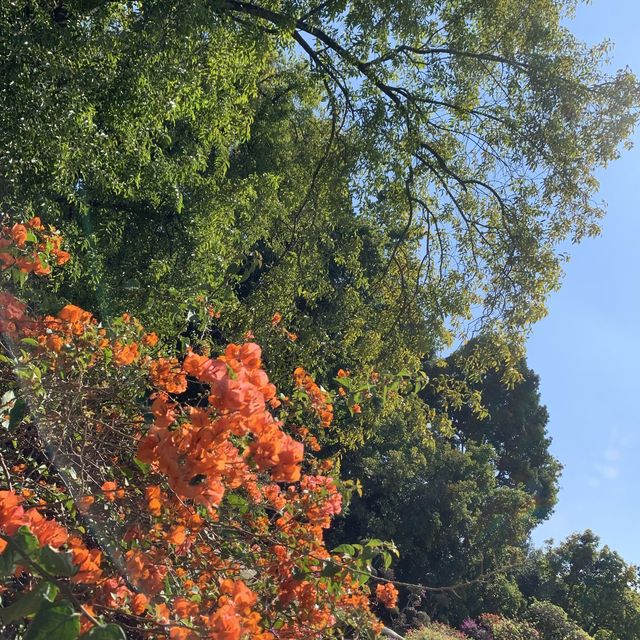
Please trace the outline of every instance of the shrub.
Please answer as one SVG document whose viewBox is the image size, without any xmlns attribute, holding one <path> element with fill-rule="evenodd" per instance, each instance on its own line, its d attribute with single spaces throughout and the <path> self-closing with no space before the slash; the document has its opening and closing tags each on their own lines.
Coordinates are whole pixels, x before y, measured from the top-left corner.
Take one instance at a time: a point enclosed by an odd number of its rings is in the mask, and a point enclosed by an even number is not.
<svg viewBox="0 0 640 640">
<path fill-rule="evenodd" d="M 542 640 L 591 640 L 591 637 L 575 623 L 570 620 L 566 612 L 560 607 L 548 601 L 534 600 L 525 613 L 524 618 L 533 626 L 537 629 L 541 636 Z"/>
<path fill-rule="evenodd" d="M 496 614 L 483 614 L 478 619 L 479 625 L 487 630 L 494 640 L 540 640 L 540 636 L 536 629 L 525 621 L 507 618 Z"/>
<path fill-rule="evenodd" d="M 230 345 L 216 358 L 190 351 L 177 358 L 127 313 L 105 328 L 91 313 L 69 303 L 53 316 L 37 317 L 14 294 L 0 290 L 0 374 L 4 385 L 0 420 L 10 439 L 0 458 L 8 489 L 0 492 L 0 632 L 6 636 L 74 640 L 82 633 L 88 638 L 124 639 L 124 627 L 130 637 L 183 639 L 268 640 L 283 638 L 373 637 L 382 627 L 371 611 L 367 569 L 378 555 L 389 565 L 388 546 L 378 540 L 328 551 L 322 536 L 343 503 L 338 480 L 331 475 L 332 464 L 304 450 L 310 436 L 285 398 L 279 397 L 262 366 L 260 346 L 251 342 Z M 48 275 L 51 265 L 68 261 L 57 233 L 46 234 L 38 219 L 2 229 L 0 283 L 23 285 L 29 275 Z M 321 429 L 330 427 L 331 400 L 304 370 L 296 369 L 294 379 Z M 384 604 L 393 605 L 396 590 L 389 584 L 377 587 Z"/>
<path fill-rule="evenodd" d="M 445 624 L 435 622 L 431 622 L 406 634 L 406 640 L 465 640 L 465 634 Z"/>
</svg>

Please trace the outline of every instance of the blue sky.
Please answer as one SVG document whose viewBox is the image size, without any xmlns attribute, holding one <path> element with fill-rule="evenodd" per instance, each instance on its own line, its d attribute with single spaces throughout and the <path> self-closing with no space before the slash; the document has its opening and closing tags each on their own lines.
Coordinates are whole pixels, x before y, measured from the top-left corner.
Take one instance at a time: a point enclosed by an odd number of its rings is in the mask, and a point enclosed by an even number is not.
<svg viewBox="0 0 640 640">
<path fill-rule="evenodd" d="M 552 452 L 565 465 L 558 502 L 554 515 L 534 532 L 534 541 L 540 544 L 549 537 L 558 541 L 573 532 L 590 528 L 629 562 L 640 564 L 640 380 L 637 372 L 640 361 L 640 135 L 635 134 L 635 147 L 599 174 L 601 184 L 600 197 L 609 205 L 601 236 L 569 248 L 572 258 L 566 266 L 563 286 L 549 301 L 549 315 L 535 327 L 528 345 L 528 364 L 540 375 L 542 400 L 550 411 L 549 433 L 553 439 Z M 595 44 L 606 38 L 613 40 L 612 63 L 615 68 L 628 66 L 640 75 L 640 0 L 594 0 L 591 4 L 579 8 L 575 19 L 567 25 L 582 41 Z"/>
</svg>

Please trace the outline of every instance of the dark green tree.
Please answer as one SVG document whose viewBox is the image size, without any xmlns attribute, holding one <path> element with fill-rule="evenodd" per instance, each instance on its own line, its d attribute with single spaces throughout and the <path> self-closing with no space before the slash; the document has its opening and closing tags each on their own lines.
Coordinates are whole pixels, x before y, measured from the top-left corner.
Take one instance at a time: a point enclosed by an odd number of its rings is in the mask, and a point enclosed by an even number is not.
<svg viewBox="0 0 640 640">
<path fill-rule="evenodd" d="M 545 550 L 532 551 L 524 568 L 518 575 L 518 583 L 524 596 L 547 600 L 565 610 L 571 619 L 591 635 L 597 637 L 610 637 L 628 640 L 640 637 L 640 595 L 638 591 L 638 567 L 627 564 L 620 555 L 605 545 L 601 547 L 599 538 L 589 530 L 570 536 L 557 546 L 548 545 Z"/>
<path fill-rule="evenodd" d="M 443 366 L 430 365 L 426 368 L 433 381 L 422 394 L 428 404 L 437 406 L 451 418 L 455 445 L 464 450 L 470 442 L 492 445 L 497 455 L 496 468 L 498 483 L 502 486 L 522 488 L 535 499 L 536 517 L 541 520 L 548 517 L 556 501 L 558 476 L 562 467 L 549 451 L 551 441 L 547 433 L 548 413 L 546 407 L 540 403 L 539 378 L 528 366 L 523 358 L 515 367 L 521 378 L 517 384 L 505 385 L 503 372 L 498 369 L 489 369 L 479 376 L 470 376 L 469 366 L 473 367 L 474 349 L 480 340 L 474 340 L 447 359 Z M 466 394 L 476 394 L 483 406 L 482 411 L 459 399 L 451 399 L 437 391 L 450 384 L 453 379 L 463 388 L 467 385 Z"/>
<path fill-rule="evenodd" d="M 497 570 L 503 574 L 516 561 L 535 521 L 530 497 L 523 490 L 497 486 L 495 475 L 495 454 L 489 445 L 472 445 L 464 453 L 444 441 L 438 441 L 432 450 L 421 448 L 397 423 L 389 426 L 386 441 L 366 445 L 358 460 L 342 465 L 345 475 L 358 474 L 363 485 L 363 497 L 354 496 L 348 512 L 332 535 L 335 540 L 377 538 L 394 540 L 400 552 L 400 558 L 394 566 L 394 575 L 398 580 L 426 585 L 434 589 L 423 598 L 421 608 L 438 619 L 456 624 L 466 617 L 490 610 L 506 610 L 514 614 L 523 602 L 514 582 L 499 576 L 485 584 L 473 584 L 477 578 Z M 468 582 L 472 584 L 452 590 L 437 590 Z M 393 437 L 399 438 L 394 447 Z"/>
<path fill-rule="evenodd" d="M 465 617 L 491 611 L 515 616 L 525 603 L 509 569 L 523 557 L 531 529 L 549 514 L 555 502 L 560 466 L 548 451 L 550 441 L 546 433 L 547 411 L 540 403 L 537 377 L 522 360 L 517 369 L 525 381 L 508 389 L 501 380 L 501 371 L 488 373 L 470 387 L 455 366 L 464 353 L 452 355 L 444 367 L 432 369 L 433 380 L 421 397 L 381 421 L 363 447 L 342 456 L 342 474 L 362 480 L 363 496 L 354 496 L 349 511 L 334 534 L 336 540 L 374 537 L 394 540 L 401 553 L 394 570 L 401 581 L 425 584 L 433 588 L 461 585 L 459 589 L 428 593 L 422 605 L 430 615 L 457 624 Z M 481 419 L 469 400 L 481 396 L 486 418 Z M 446 422 L 433 437 L 434 422 L 440 416 Z M 441 400 L 450 397 L 451 407 Z M 460 383 L 456 396 L 456 381 Z"/>
</svg>

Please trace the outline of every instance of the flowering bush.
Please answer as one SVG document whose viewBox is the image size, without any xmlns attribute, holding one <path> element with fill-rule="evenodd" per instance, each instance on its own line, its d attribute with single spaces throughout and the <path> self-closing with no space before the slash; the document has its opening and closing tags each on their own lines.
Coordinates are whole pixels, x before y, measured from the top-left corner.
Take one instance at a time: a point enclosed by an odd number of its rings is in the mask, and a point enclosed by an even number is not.
<svg viewBox="0 0 640 640">
<path fill-rule="evenodd" d="M 467 637 L 461 632 L 445 624 L 435 622 L 431 622 L 413 631 L 409 632 L 406 636 L 407 640 L 462 640 Z"/>
<path fill-rule="evenodd" d="M 2 594 L 1 625 L 16 637 L 69 639 L 138 637 L 183 640 L 206 638 L 220 640 L 343 637 L 348 627 L 353 638 L 374 637 L 382 628 L 370 609 L 369 568 L 378 554 L 388 566 L 392 547 L 378 541 L 327 550 L 322 534 L 343 505 L 339 482 L 331 475 L 332 463 L 305 453 L 305 440 L 318 447 L 305 427 L 287 427 L 287 408 L 262 367 L 260 347 L 256 343 L 231 344 L 216 358 L 190 351 L 180 358 L 163 349 L 157 338 L 126 314 L 104 327 L 90 312 L 68 304 L 56 314 L 38 318 L 13 293 L 2 294 L 2 381 L 9 388 L 2 397 L 2 424 L 7 442 L 1 461 L 7 487 L 0 492 L 0 573 Z M 33 222 L 3 230 L 4 273 L 46 275 L 53 260 L 61 265 L 67 260 L 58 235 L 37 238 L 43 225 Z M 303 369 L 295 369 L 294 382 L 323 429 L 331 425 L 332 400 Z M 391 584 L 378 585 L 375 593 L 384 606 L 394 607 L 398 592 Z M 26 278 L 9 275 L 21 285 Z"/>
<path fill-rule="evenodd" d="M 474 640 L 493 640 L 493 637 L 489 628 L 488 627 L 473 619 L 467 617 L 460 626 L 460 630 L 465 636 Z"/>
<path fill-rule="evenodd" d="M 465 621 L 463 629 L 467 637 L 478 638 L 482 638 L 484 633 L 486 638 L 492 638 L 495 640 L 540 640 L 540 636 L 539 632 L 525 621 L 517 620 L 508 618 L 495 614 L 481 614 L 474 625 L 467 621 Z"/>
</svg>

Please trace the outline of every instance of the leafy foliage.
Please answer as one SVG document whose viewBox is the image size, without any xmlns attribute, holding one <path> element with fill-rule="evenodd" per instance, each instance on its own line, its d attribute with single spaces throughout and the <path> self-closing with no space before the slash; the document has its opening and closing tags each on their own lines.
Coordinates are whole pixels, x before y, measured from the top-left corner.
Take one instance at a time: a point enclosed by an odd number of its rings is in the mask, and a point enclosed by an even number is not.
<svg viewBox="0 0 640 640">
<path fill-rule="evenodd" d="M 394 540 L 402 554 L 393 571 L 399 580 L 431 586 L 436 592 L 425 594 L 419 610 L 458 625 L 465 617 L 492 610 L 515 616 L 525 602 L 513 577 L 498 574 L 476 584 L 477 577 L 500 569 L 504 573 L 522 557 L 532 528 L 547 515 L 554 504 L 559 467 L 548 451 L 549 441 L 546 435 L 547 410 L 540 405 L 536 375 L 521 361 L 516 369 L 525 380 L 509 389 L 502 381 L 502 371 L 488 373 L 475 383 L 464 383 L 465 375 L 456 370 L 456 362 L 467 361 L 471 343 L 462 353 L 451 356 L 445 366 L 427 368 L 432 379 L 420 392 L 426 405 L 414 398 L 379 420 L 370 439 L 356 451 L 342 454 L 341 468 L 344 477 L 362 479 L 363 496 L 354 495 L 349 509 L 329 534 L 336 540 L 372 537 Z M 466 585 L 461 591 L 437 591 L 444 585 Z M 433 429 L 438 420 L 448 422 Z M 482 398 L 479 406 L 474 405 L 474 398 Z"/>
<path fill-rule="evenodd" d="M 291 417 L 262 367 L 260 348 L 254 343 L 230 344 L 217 359 L 190 350 L 181 361 L 164 355 L 157 334 L 144 332 L 140 323 L 126 314 L 105 328 L 79 306 L 66 305 L 54 316 L 36 317 L 13 295 L 4 291 L 2 365 L 12 388 L 4 396 L 2 467 L 8 488 L 0 492 L 0 564 L 3 598 L 0 619 L 3 631 L 24 639 L 124 638 L 123 627 L 145 637 L 175 640 L 310 637 L 375 637 L 382 628 L 371 611 L 369 580 L 374 559 L 389 567 L 394 546 L 375 540 L 328 551 L 322 536 L 343 505 L 338 481 L 328 474 L 333 464 L 304 454 L 304 443 L 284 430 Z M 328 397 L 301 368 L 293 373 L 309 404 L 309 411 L 326 429 L 332 420 Z M 38 220 L 6 230 L 9 253 L 39 239 L 26 237 L 27 227 L 45 233 Z M 394 607 L 397 592 L 391 584 L 378 583 L 375 593 L 382 606 Z M 13 260 L 1 273 L 5 280 L 16 270 L 28 276 L 32 266 Z M 29 412 L 15 419 L 17 397 L 29 402 Z M 295 429 L 304 438 L 310 431 Z"/>
<path fill-rule="evenodd" d="M 422 626 L 406 635 L 407 640 L 462 640 L 467 637 L 463 633 L 441 623 L 433 622 Z"/>
<path fill-rule="evenodd" d="M 554 247 L 565 238 L 594 234 L 601 210 L 593 205 L 594 169 L 614 158 L 635 122 L 638 93 L 635 78 L 626 70 L 609 77 L 601 70 L 607 47 L 585 48 L 560 24 L 572 2 L 537 0 L 522 12 L 520 2 L 436 1 L 289 3 L 267 3 L 155 0 L 141 3 L 70 0 L 53 12 L 47 2 L 3 3 L 0 36 L 6 81 L 1 97 L 2 205 L 18 211 L 36 208 L 57 223 L 72 244 L 76 258 L 60 289 L 69 299 L 110 319 L 127 310 L 164 335 L 172 335 L 201 298 L 228 313 L 228 329 L 236 334 L 262 327 L 275 309 L 284 312 L 300 339 L 304 367 L 321 368 L 320 353 L 328 355 L 323 377 L 335 366 L 352 366 L 357 360 L 396 363 L 411 352 L 428 353 L 448 340 L 448 330 L 462 331 L 470 315 L 514 338 L 544 314 L 545 295 L 557 285 L 561 259 Z"/>
<path fill-rule="evenodd" d="M 393 537 L 406 555 L 392 571 L 427 585 L 421 608 L 448 621 L 495 610 L 513 617 L 532 596 L 560 604 L 586 630 L 601 638 L 635 633 L 637 598 L 619 579 L 629 568 L 612 554 L 595 562 L 598 588 L 607 586 L 610 608 L 594 604 L 596 590 L 569 579 L 554 562 L 533 559 L 518 580 L 505 570 L 521 556 L 529 531 L 554 508 L 559 464 L 550 455 L 535 374 L 523 362 L 523 339 L 558 285 L 565 241 L 597 234 L 596 170 L 618 156 L 637 119 L 638 83 L 627 69 L 610 75 L 604 71 L 608 45 L 587 49 L 562 23 L 573 0 L 9 0 L 0 7 L 0 205 L 8 220 L 0 238 L 0 272 L 18 295 L 2 290 L 2 454 L 12 458 L 28 506 L 42 499 L 46 523 L 59 519 L 85 546 L 65 543 L 115 579 L 123 565 L 146 580 L 159 580 L 140 554 L 177 547 L 183 531 L 168 528 L 161 493 L 180 514 L 185 500 L 225 550 L 223 561 L 241 559 L 231 570 L 236 585 L 252 580 L 236 573 L 269 557 L 261 517 L 272 523 L 274 505 L 257 499 L 251 473 L 295 485 L 304 440 L 315 476 L 325 479 L 303 489 L 319 499 L 315 507 L 294 490 L 284 505 L 296 514 L 330 503 L 336 516 L 339 485 L 346 501 L 354 497 L 341 527 L 330 535 L 338 542 L 362 536 L 334 558 L 315 558 L 300 540 L 322 549 L 323 522 L 312 538 L 296 537 L 287 593 L 327 627 L 332 615 L 342 624 L 373 630 L 362 577 L 376 571 L 382 604 L 396 601 L 386 577 L 394 547 L 370 541 Z M 141 601 L 130 584 L 110 583 L 119 613 L 82 610 L 86 637 L 117 637 L 116 623 L 186 638 L 196 624 L 192 606 L 231 607 L 246 622 L 244 589 L 210 581 L 180 601 L 179 618 Z M 37 551 L 25 572 L 38 580 L 13 621 L 22 634 L 78 634 L 78 592 L 50 595 L 75 577 L 58 551 Z M 260 401 L 288 425 L 260 441 L 260 422 L 224 428 L 209 397 L 235 398 L 237 374 L 265 390 Z M 249 476 L 216 466 L 190 434 L 191 415 L 224 434 L 226 451 Z M 263 345 L 262 360 L 282 392 L 276 397 L 249 355 L 248 367 L 232 345 Z M 261 618 L 283 637 L 298 621 L 270 618 L 273 603 L 259 588 Z M 235 517 L 260 529 L 252 543 L 219 528 L 240 526 Z M 142 513 L 149 530 L 125 540 L 127 517 Z M 360 607 L 367 621 L 325 613 L 343 597 L 350 612 Z M 483 334 L 446 360 L 436 356 L 470 334 Z M 495 624 L 517 638 L 530 631 L 505 618 Z M 93 535 L 107 539 L 105 568 L 96 559 Z M 206 393 L 213 370 L 227 386 L 218 395 Z M 169 602 L 179 592 L 176 581 L 163 584 L 158 596 Z M 18 220 L 26 212 L 55 224 L 63 235 L 32 217 L 29 225 Z M 243 362 L 225 375 L 220 362 Z M 19 575 L 11 579 L 13 591 L 25 591 Z M 330 456 L 341 462 L 329 480 Z M 464 585 L 465 596 L 441 585 Z"/>
<path fill-rule="evenodd" d="M 518 582 L 522 593 L 526 596 L 548 601 L 562 608 L 572 620 L 592 636 L 612 634 L 616 638 L 634 639 L 640 632 L 640 600 L 637 589 L 638 571 L 633 565 L 629 565 L 614 551 L 607 546 L 600 547 L 598 537 L 588 530 L 582 533 L 572 535 L 555 547 L 550 545 L 544 550 L 532 551 L 525 566 L 518 576 Z"/>
<path fill-rule="evenodd" d="M 547 601 L 534 600 L 528 607 L 525 616 L 526 620 L 537 629 L 540 635 L 543 640 L 589 640 L 590 636 L 576 624 L 570 620 L 566 612 L 561 608 Z"/>
</svg>

